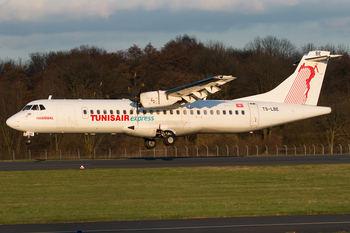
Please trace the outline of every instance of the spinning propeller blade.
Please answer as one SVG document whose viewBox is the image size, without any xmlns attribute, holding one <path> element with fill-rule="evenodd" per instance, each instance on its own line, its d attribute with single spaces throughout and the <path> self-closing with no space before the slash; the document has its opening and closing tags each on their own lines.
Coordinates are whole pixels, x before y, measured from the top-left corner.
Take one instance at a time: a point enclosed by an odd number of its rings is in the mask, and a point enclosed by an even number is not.
<svg viewBox="0 0 350 233">
<path fill-rule="evenodd" d="M 134 101 L 134 108 L 136 103 L 137 114 L 139 112 L 140 100 L 140 96 L 141 88 L 145 86 L 144 85 L 143 82 L 141 85 L 137 85 L 137 79 L 140 78 L 136 76 L 136 71 L 133 80 L 134 81 L 130 80 L 132 82 L 133 82 L 134 87 L 133 88 L 133 92 L 129 86 L 128 89 L 131 97 L 130 98 L 130 99 L 133 103 Z"/>
</svg>

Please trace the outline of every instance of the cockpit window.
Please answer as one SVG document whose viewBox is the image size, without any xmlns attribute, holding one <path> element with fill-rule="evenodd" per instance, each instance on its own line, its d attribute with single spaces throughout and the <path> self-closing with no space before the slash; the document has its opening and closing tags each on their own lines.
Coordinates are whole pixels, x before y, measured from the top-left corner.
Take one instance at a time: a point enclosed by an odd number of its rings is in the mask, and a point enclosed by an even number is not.
<svg viewBox="0 0 350 233">
<path fill-rule="evenodd" d="M 29 110 L 31 109 L 32 105 L 28 105 L 24 107 L 22 111 Z"/>
<path fill-rule="evenodd" d="M 46 110 L 46 108 L 41 104 L 39 105 L 26 105 L 22 110 L 22 111 L 31 110 Z"/>
<path fill-rule="evenodd" d="M 37 105 L 32 105 L 34 106 L 30 109 L 33 110 L 39 110 L 39 106 Z"/>
</svg>

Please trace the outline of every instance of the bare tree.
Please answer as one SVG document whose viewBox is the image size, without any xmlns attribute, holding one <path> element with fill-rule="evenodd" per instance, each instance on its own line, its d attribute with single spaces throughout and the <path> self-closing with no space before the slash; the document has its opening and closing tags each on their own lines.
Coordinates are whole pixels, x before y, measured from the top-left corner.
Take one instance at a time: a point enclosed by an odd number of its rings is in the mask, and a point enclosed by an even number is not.
<svg viewBox="0 0 350 233">
<path fill-rule="evenodd" d="M 30 96 L 30 92 L 28 90 L 28 83 L 26 78 L 25 69 L 13 63 L 8 62 L 3 65 L 1 71 L 0 76 L 0 80 L 2 84 L 0 87 L 0 107 L 1 111 L 0 118 L 0 128 L 2 137 L 0 141 L 2 148 L 6 148 L 9 158 L 12 158 L 12 151 L 20 152 L 21 146 L 21 133 L 10 128 L 6 124 L 6 120 L 12 115 L 17 112 L 23 107 L 27 100 Z"/>
</svg>

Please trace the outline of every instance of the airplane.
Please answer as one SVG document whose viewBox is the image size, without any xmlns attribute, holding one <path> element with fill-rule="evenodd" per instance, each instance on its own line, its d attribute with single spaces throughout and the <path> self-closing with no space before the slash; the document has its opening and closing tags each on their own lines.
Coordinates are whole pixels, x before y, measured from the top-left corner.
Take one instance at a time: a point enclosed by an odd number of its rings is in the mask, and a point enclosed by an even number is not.
<svg viewBox="0 0 350 233">
<path fill-rule="evenodd" d="M 274 89 L 265 93 L 232 100 L 207 100 L 207 96 L 220 90 L 220 86 L 235 79 L 230 75 L 219 75 L 180 87 L 164 91 L 160 90 L 134 94 L 131 99 L 54 99 L 50 98 L 31 101 L 19 112 L 10 117 L 6 122 L 8 126 L 16 130 L 23 131 L 23 136 L 27 137 L 24 143 L 31 144 L 31 137 L 37 133 L 76 133 L 93 134 L 100 133 L 121 134 L 143 138 L 145 147 L 152 150 L 156 145 L 156 138 L 162 138 L 164 145 L 173 146 L 177 137 L 193 134 L 214 133 L 238 133 L 254 131 L 295 121 L 331 113 L 331 107 L 316 106 L 318 101 L 327 65 L 329 59 L 342 56 L 343 55 L 330 55 L 330 51 L 310 51 L 304 55 L 298 63 L 295 72 Z"/>
</svg>

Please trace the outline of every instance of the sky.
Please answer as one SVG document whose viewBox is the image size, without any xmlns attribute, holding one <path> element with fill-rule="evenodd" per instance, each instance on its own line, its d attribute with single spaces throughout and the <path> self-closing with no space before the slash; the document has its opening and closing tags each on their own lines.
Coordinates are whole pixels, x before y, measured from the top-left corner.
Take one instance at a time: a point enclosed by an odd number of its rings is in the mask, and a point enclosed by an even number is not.
<svg viewBox="0 0 350 233">
<path fill-rule="evenodd" d="M 221 42 L 227 46 L 240 49 L 257 37 L 275 36 L 280 39 L 287 39 L 297 47 L 311 43 L 320 46 L 328 44 L 350 46 L 350 0 L 197 0 L 58 0 L 0 0 L 0 59 L 28 60 L 30 53 L 68 50 L 83 45 L 96 46 L 111 52 L 127 49 L 135 44 L 142 48 L 150 43 L 159 49 L 177 36 L 185 34 L 196 37 L 198 41 L 205 43 L 212 41 Z"/>
</svg>

